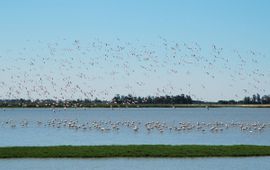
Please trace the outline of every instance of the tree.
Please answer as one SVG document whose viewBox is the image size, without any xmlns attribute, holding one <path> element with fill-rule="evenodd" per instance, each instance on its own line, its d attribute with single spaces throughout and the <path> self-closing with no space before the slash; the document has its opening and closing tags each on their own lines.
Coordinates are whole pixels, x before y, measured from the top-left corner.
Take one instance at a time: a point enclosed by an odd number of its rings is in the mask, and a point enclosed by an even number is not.
<svg viewBox="0 0 270 170">
<path fill-rule="evenodd" d="M 252 104 L 256 104 L 257 96 L 254 94 L 252 97 Z"/>
<path fill-rule="evenodd" d="M 264 95 L 261 100 L 261 103 L 264 104 L 270 104 L 270 95 Z"/>
<path fill-rule="evenodd" d="M 258 104 L 261 104 L 261 98 L 259 94 L 257 94 L 256 99 Z"/>
<path fill-rule="evenodd" d="M 251 102 L 251 101 L 250 97 L 245 97 L 243 103 L 246 104 L 250 104 Z"/>
</svg>

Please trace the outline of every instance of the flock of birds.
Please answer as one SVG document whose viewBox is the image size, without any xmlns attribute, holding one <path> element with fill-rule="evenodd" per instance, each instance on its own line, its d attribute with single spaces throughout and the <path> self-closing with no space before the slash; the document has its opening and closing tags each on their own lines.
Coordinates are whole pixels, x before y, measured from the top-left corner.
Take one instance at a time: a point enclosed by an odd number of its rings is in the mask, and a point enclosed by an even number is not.
<svg viewBox="0 0 270 170">
<path fill-rule="evenodd" d="M 141 132 L 148 132 L 146 133 L 158 132 L 162 134 L 165 133 L 182 132 L 186 132 L 186 133 L 195 131 L 205 133 L 209 132 L 214 133 L 220 133 L 224 131 L 233 130 L 239 130 L 240 132 L 253 133 L 261 133 L 270 129 L 270 123 L 256 122 L 235 122 L 237 121 L 225 122 L 216 121 L 214 122 L 194 122 L 176 121 L 172 122 L 154 121 L 145 122 L 129 120 L 125 121 L 105 121 L 107 120 L 89 121 L 81 122 L 76 119 L 72 120 L 66 119 L 52 119 L 45 121 L 31 121 L 27 120 L 17 121 L 9 119 L 0 121 L 0 128 L 37 128 L 50 128 L 61 129 L 80 130 L 86 132 L 94 131 L 103 133 L 108 132 L 132 132 L 136 133 Z"/>
<path fill-rule="evenodd" d="M 245 96 L 257 93 L 265 94 L 269 93 L 270 79 L 270 70 L 265 66 L 269 60 L 265 54 L 251 50 L 242 53 L 240 50 L 226 50 L 215 45 L 205 50 L 196 41 L 191 43 L 171 41 L 160 36 L 155 43 L 142 43 L 138 40 L 133 42 L 128 42 L 118 38 L 110 41 L 103 41 L 97 38 L 89 41 L 81 40 L 69 40 L 65 38 L 52 42 L 27 40 L 25 47 L 14 49 L 0 50 L 0 99 L 52 99 L 57 100 L 80 99 L 93 99 L 97 98 L 103 100 L 111 99 L 116 94 L 131 94 L 134 96 L 143 96 L 150 95 L 154 96 L 182 94 L 190 95 L 193 99 L 202 100 L 206 100 L 208 93 L 212 91 L 220 98 L 235 98 L 241 99 Z M 231 92 L 231 94 L 224 93 L 224 88 Z M 220 88 L 214 89 L 219 86 Z"/>
</svg>

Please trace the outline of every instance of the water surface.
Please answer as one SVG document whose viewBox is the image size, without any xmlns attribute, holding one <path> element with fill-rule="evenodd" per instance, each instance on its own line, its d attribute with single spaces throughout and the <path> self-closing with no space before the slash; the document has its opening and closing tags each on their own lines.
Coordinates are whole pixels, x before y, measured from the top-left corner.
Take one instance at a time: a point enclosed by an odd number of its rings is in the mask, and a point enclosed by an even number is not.
<svg viewBox="0 0 270 170">
<path fill-rule="evenodd" d="M 0 146 L 15 146 L 70 145 L 100 145 L 123 144 L 215 144 L 217 145 L 222 144 L 226 145 L 235 144 L 245 144 L 270 145 L 270 108 L 210 108 L 210 110 L 202 108 L 134 108 L 106 109 L 102 108 L 80 109 L 30 109 L 0 109 Z M 79 125 L 95 121 L 100 122 L 141 122 L 139 131 L 131 130 L 135 127 L 128 128 L 120 126 L 118 130 L 103 131 L 92 129 L 71 129 L 62 126 L 58 128 L 52 125 L 48 126 L 48 122 L 54 120 L 68 120 L 77 121 Z M 150 134 L 143 125 L 148 122 L 162 122 L 169 126 L 179 126 L 179 122 L 190 123 L 195 126 L 200 123 L 210 124 L 205 131 L 195 128 L 191 130 L 170 131 L 166 128 L 163 133 L 157 129 L 151 130 Z M 209 130 L 215 122 L 228 123 L 239 123 L 250 126 L 253 124 L 264 124 L 265 128 L 261 130 L 255 129 L 248 129 L 242 132 L 238 124 L 235 127 L 227 129 L 223 127 L 217 132 Z M 28 125 L 22 128 L 21 124 L 27 121 Z M 38 122 L 43 122 L 39 126 Z"/>
<path fill-rule="evenodd" d="M 209 170 L 213 169 L 226 170 L 264 170 L 269 169 L 270 165 L 270 157 L 251 157 L 247 158 L 193 158 L 195 159 L 187 158 L 181 159 L 175 158 L 171 159 L 165 158 L 121 158 L 99 159 L 0 159 L 0 170 L 5 170 L 9 169 L 16 170 L 27 170 L 31 169 L 46 170 L 50 169 L 51 170 L 90 170 L 102 170 L 106 169 L 111 170 L 147 170 L 151 169 L 160 170 Z"/>
</svg>

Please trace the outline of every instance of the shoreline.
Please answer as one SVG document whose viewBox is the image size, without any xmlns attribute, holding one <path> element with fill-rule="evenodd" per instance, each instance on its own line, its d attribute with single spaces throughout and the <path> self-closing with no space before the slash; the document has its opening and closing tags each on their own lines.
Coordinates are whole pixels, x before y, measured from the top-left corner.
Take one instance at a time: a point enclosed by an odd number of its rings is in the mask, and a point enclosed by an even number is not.
<svg viewBox="0 0 270 170">
<path fill-rule="evenodd" d="M 213 108 L 270 108 L 270 104 L 132 104 L 128 105 L 122 104 L 111 104 L 113 105 L 107 104 L 95 104 L 97 105 L 92 104 L 94 105 L 89 105 L 80 107 L 76 106 L 78 107 L 71 106 L 73 107 L 55 106 L 30 106 L 0 106 L 0 109 L 13 108 L 58 108 L 208 108 L 206 109 Z"/>
<path fill-rule="evenodd" d="M 145 158 L 149 157 L 156 158 L 185 158 L 208 157 L 249 157 L 266 156 L 270 156 L 270 146 L 246 145 L 103 145 L 101 146 L 42 146 L 10 147 L 0 147 L 0 159 L 17 158 L 117 158 L 121 157 L 140 158 Z"/>
</svg>

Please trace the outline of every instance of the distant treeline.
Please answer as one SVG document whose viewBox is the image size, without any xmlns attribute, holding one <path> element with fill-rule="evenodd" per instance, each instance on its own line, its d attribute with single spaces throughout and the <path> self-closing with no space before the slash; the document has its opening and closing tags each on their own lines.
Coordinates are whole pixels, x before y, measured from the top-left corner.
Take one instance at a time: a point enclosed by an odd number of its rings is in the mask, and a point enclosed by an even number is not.
<svg viewBox="0 0 270 170">
<path fill-rule="evenodd" d="M 250 97 L 244 97 L 244 99 L 239 101 L 233 100 L 220 100 L 217 102 L 210 102 L 194 100 L 188 95 L 184 95 L 184 94 L 172 96 L 167 95 L 163 96 L 156 96 L 140 97 L 129 95 L 125 96 L 126 95 L 117 95 L 110 100 L 111 101 L 97 99 L 93 100 L 88 99 L 80 100 L 53 100 L 49 99 L 45 100 L 36 100 L 16 99 L 0 100 L 0 107 L 96 107 L 94 106 L 101 107 L 107 107 L 119 105 L 160 105 L 165 104 L 169 105 L 180 104 L 238 104 L 270 104 L 270 95 L 265 95 L 261 97 L 259 94 L 254 95 Z"/>
<path fill-rule="evenodd" d="M 167 96 L 160 96 L 156 97 L 152 96 L 144 97 L 138 97 L 130 95 L 124 96 L 116 95 L 112 100 L 113 103 L 118 104 L 192 104 L 193 102 L 192 98 L 191 97 L 187 95 L 181 94 L 182 95 L 171 96 L 165 95 Z"/>
<path fill-rule="evenodd" d="M 235 100 L 220 100 L 219 99 L 218 104 L 270 104 L 270 95 L 265 95 L 261 97 L 259 94 L 255 94 L 250 97 L 248 96 L 243 98 L 245 99 L 237 101 Z"/>
<path fill-rule="evenodd" d="M 103 106 L 117 105 L 146 104 L 192 104 L 192 100 L 190 96 L 182 94 L 182 95 L 171 96 L 165 95 L 167 96 L 161 96 L 155 97 L 151 96 L 145 97 L 137 97 L 130 95 L 125 96 L 123 95 L 117 95 L 111 100 L 110 101 L 97 99 L 93 100 L 88 99 L 82 100 L 68 100 L 62 101 L 63 100 L 58 101 L 54 100 L 47 99 L 49 100 L 33 100 L 35 101 L 30 100 L 20 99 L 4 100 L 0 100 L 0 107 L 91 107 L 97 105 L 102 107 Z"/>
<path fill-rule="evenodd" d="M 109 102 L 98 100 L 99 99 L 91 100 L 87 99 L 83 100 L 63 100 L 53 100 L 49 99 L 45 100 L 33 100 L 17 99 L 14 99 L 10 100 L 0 100 L 0 107 L 89 107 L 93 105 L 100 104 L 105 104 Z"/>
</svg>

